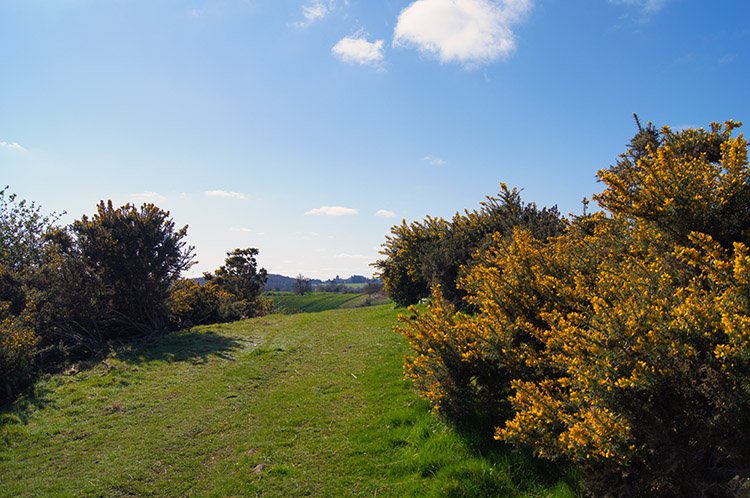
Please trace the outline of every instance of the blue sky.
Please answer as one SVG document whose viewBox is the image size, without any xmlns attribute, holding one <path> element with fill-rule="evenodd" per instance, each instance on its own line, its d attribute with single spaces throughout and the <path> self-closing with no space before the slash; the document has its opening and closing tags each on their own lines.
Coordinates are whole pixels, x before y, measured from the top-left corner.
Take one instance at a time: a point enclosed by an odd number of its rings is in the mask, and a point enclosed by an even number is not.
<svg viewBox="0 0 750 498">
<path fill-rule="evenodd" d="M 685 127 L 732 119 L 750 122 L 748 91 L 750 60 L 750 2 L 739 0 L 383 0 L 0 0 L 0 183 L 47 211 L 67 212 L 64 223 L 94 213 L 97 202 L 110 199 L 116 204 L 152 202 L 169 211 L 178 226 L 189 225 L 188 242 L 197 248 L 195 275 L 218 268 L 228 251 L 238 247 L 258 247 L 258 263 L 273 273 L 323 278 L 373 273 L 370 266 L 392 225 L 477 208 L 485 196 L 498 193 L 500 181 L 522 189 L 525 201 L 558 206 L 563 213 L 581 213 L 581 199 L 601 190 L 595 173 L 614 162 L 636 130 L 632 113 L 659 126 Z"/>
</svg>

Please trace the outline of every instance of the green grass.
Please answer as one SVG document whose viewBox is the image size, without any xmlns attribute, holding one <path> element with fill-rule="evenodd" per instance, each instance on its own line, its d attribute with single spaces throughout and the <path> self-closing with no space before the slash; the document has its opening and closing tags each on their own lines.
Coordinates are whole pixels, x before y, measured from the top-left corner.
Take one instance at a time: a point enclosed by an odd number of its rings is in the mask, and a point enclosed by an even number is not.
<svg viewBox="0 0 750 498">
<path fill-rule="evenodd" d="M 565 480 L 570 476 L 551 470 L 529 458 L 516 456 L 499 443 L 471 441 L 436 420 L 402 377 L 401 363 L 407 348 L 402 338 L 390 330 L 396 314 L 388 305 L 308 314 L 276 315 L 230 324 L 203 327 L 167 336 L 111 354 L 104 362 L 72 369 L 67 374 L 50 376 L 37 382 L 35 393 L 0 412 L 0 497 L 258 497 L 388 497 L 577 496 Z"/>
<path fill-rule="evenodd" d="M 364 296 L 363 294 L 349 293 L 337 293 L 312 292 L 301 295 L 294 293 L 275 293 L 269 297 L 274 301 L 274 311 L 283 313 L 318 312 L 337 309 L 354 300 L 361 300 Z"/>
</svg>

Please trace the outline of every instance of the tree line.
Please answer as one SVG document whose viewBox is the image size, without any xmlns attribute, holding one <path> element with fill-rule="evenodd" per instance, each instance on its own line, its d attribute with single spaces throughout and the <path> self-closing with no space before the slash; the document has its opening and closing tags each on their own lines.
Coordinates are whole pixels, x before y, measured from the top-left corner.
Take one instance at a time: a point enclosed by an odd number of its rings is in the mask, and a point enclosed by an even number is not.
<svg viewBox="0 0 750 498">
<path fill-rule="evenodd" d="M 44 215 L 35 203 L 19 199 L 6 188 L 0 191 L 0 376 L 2 383 L 0 401 L 8 401 L 37 372 L 63 364 L 71 360 L 101 353 L 115 342 L 148 336 L 198 324 L 234 320 L 266 313 L 271 307 L 261 296 L 267 273 L 256 266 L 257 248 L 237 249 L 227 253 L 226 263 L 214 272 L 204 274 L 205 286 L 180 276 L 194 264 L 194 248 L 186 245 L 187 226 L 177 228 L 167 212 L 150 203 L 139 207 L 129 204 L 116 208 L 109 202 L 102 201 L 92 217 L 85 216 L 66 227 L 58 226 L 59 214 Z"/>
<path fill-rule="evenodd" d="M 565 219 L 555 210 L 522 203 L 518 192 L 503 186 L 498 198 L 489 198 L 479 211 L 457 214 L 451 221 L 433 218 L 393 227 L 376 265 L 393 300 L 406 306 L 428 299 L 426 306 L 412 306 L 395 328 L 411 342 L 404 371 L 440 416 L 457 423 L 489 420 L 496 439 L 545 458 L 577 466 L 591 495 L 626 497 L 739 496 L 750 487 L 750 303 L 750 175 L 745 138 L 735 132 L 742 124 L 731 121 L 704 129 L 675 130 L 642 126 L 614 165 L 597 172 L 605 190 L 593 197 L 602 210 L 581 214 Z"/>
</svg>

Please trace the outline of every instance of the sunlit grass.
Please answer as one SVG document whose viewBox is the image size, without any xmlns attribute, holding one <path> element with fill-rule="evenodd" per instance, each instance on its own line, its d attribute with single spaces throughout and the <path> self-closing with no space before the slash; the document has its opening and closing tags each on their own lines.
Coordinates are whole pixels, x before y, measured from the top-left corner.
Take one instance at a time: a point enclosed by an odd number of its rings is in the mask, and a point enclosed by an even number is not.
<svg viewBox="0 0 750 498">
<path fill-rule="evenodd" d="M 362 294 L 350 293 L 335 293 L 312 292 L 302 295 L 291 293 L 274 293 L 270 297 L 273 301 L 274 311 L 280 313 L 319 312 L 338 308 L 347 303 L 362 297 Z"/>
<path fill-rule="evenodd" d="M 480 445 L 436 420 L 402 377 L 401 365 L 406 349 L 404 340 L 389 329 L 397 314 L 388 305 L 311 314 L 277 315 L 230 324 L 201 327 L 161 338 L 111 354 L 103 363 L 77 366 L 65 375 L 51 376 L 38 382 L 35 396 L 28 396 L 0 414 L 0 497 L 55 496 L 127 497 L 132 496 L 252 496 L 275 497 L 306 496 L 468 496 L 576 496 L 565 482 L 566 474 L 547 469 L 492 442 Z"/>
</svg>

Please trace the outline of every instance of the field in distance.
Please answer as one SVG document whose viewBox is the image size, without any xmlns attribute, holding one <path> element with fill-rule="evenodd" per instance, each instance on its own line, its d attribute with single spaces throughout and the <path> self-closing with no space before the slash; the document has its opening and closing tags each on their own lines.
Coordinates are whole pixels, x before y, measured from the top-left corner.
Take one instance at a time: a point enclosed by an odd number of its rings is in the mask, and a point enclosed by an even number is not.
<svg viewBox="0 0 750 498">
<path fill-rule="evenodd" d="M 290 292 L 269 292 L 266 296 L 273 300 L 273 311 L 279 313 L 320 312 L 335 309 L 369 306 L 389 302 L 388 298 L 383 294 L 370 295 L 359 293 L 309 292 L 302 295 Z"/>
</svg>

